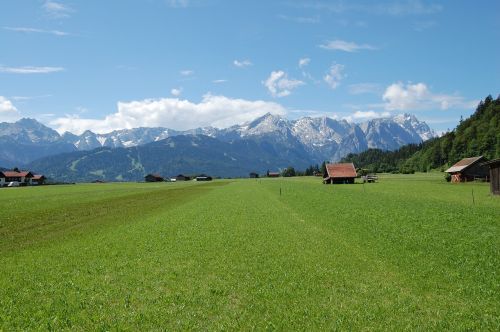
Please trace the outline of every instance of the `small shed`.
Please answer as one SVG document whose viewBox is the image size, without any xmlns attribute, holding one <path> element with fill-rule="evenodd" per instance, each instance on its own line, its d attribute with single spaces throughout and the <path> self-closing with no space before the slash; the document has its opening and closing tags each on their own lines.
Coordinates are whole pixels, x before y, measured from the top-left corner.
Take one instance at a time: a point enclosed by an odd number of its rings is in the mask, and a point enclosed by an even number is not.
<svg viewBox="0 0 500 332">
<path fill-rule="evenodd" d="M 212 177 L 210 176 L 204 175 L 206 174 L 202 174 L 196 177 L 195 178 L 196 181 L 212 181 Z"/>
<path fill-rule="evenodd" d="M 182 175 L 184 174 L 180 174 L 172 178 L 176 180 L 174 181 L 188 181 L 192 179 L 188 176 Z"/>
<path fill-rule="evenodd" d="M 323 184 L 353 184 L 357 175 L 356 170 L 353 163 L 338 163 L 334 164 L 326 164 L 325 171 L 323 175 Z"/>
<path fill-rule="evenodd" d="M 496 195 L 500 195 L 500 158 L 483 163 L 483 165 L 489 167 L 490 188 L 491 194 Z"/>
<path fill-rule="evenodd" d="M 461 160 L 449 168 L 445 172 L 451 174 L 451 182 L 455 183 L 473 181 L 476 179 L 484 179 L 488 177 L 488 167 L 480 162 L 485 161 L 483 156 L 465 158 Z"/>
<path fill-rule="evenodd" d="M 157 174 L 149 174 L 145 176 L 145 181 L 148 182 L 162 182 L 164 181 L 163 177 Z"/>
<path fill-rule="evenodd" d="M 259 174 L 254 172 L 250 172 L 252 173 L 249 173 L 249 177 L 252 178 L 259 178 Z"/>
</svg>

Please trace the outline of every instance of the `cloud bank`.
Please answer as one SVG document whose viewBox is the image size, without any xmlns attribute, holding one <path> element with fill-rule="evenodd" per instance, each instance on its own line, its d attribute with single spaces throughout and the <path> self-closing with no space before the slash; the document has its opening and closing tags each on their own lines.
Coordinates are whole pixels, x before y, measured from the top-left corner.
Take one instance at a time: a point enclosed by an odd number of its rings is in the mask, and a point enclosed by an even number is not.
<svg viewBox="0 0 500 332">
<path fill-rule="evenodd" d="M 277 103 L 258 100 L 254 101 L 239 99 L 234 99 L 223 96 L 217 96 L 209 94 L 202 97 L 201 102 L 197 103 L 177 98 L 148 99 L 128 102 L 117 102 L 118 111 L 101 119 L 81 118 L 77 115 L 69 115 L 54 120 L 49 123 L 60 133 L 68 131 L 81 135 L 87 129 L 97 133 L 105 133 L 119 129 L 127 129 L 139 127 L 165 127 L 180 130 L 185 130 L 198 127 L 211 126 L 222 128 L 252 120 L 269 112 L 273 114 L 286 115 L 286 109 Z"/>
<path fill-rule="evenodd" d="M 427 85 L 424 83 L 417 83 L 415 84 L 398 82 L 390 85 L 386 88 L 382 98 L 385 103 L 384 108 L 389 111 L 406 111 L 429 110 L 437 109 L 446 110 L 451 108 L 468 109 L 473 108 L 477 105 L 478 101 L 469 101 L 460 95 L 438 94 L 431 92 Z"/>
</svg>

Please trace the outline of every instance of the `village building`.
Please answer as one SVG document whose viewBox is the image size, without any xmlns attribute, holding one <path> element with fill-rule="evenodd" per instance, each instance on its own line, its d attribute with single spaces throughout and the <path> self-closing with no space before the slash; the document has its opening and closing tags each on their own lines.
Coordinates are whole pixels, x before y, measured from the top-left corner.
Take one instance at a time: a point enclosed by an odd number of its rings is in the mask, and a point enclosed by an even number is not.
<svg viewBox="0 0 500 332">
<path fill-rule="evenodd" d="M 267 172 L 267 177 L 280 177 L 280 173 L 278 172 Z"/>
<path fill-rule="evenodd" d="M 326 164 L 325 171 L 323 175 L 323 184 L 353 184 L 357 175 L 356 170 L 353 163 L 338 163 L 336 164 Z"/>
<path fill-rule="evenodd" d="M 17 185 L 22 186 L 31 185 L 32 183 L 33 174 L 31 172 L 27 171 L 4 171 L 0 172 L 0 182 L 1 186 L 7 186 L 11 183 L 17 186 Z"/>
<path fill-rule="evenodd" d="M 157 174 L 149 174 L 145 176 L 145 181 L 148 182 L 162 182 L 164 181 L 163 177 Z"/>
<path fill-rule="evenodd" d="M 204 175 L 206 174 L 202 174 L 196 177 L 195 178 L 196 181 L 212 181 L 212 177 L 210 176 Z"/>
<path fill-rule="evenodd" d="M 485 179 L 489 176 L 488 167 L 481 162 L 486 161 L 482 155 L 477 157 L 465 158 L 461 160 L 449 168 L 445 172 L 450 174 L 452 183 L 464 182 L 473 181 L 477 179 Z"/>
<path fill-rule="evenodd" d="M 34 174 L 32 180 L 32 185 L 43 185 L 45 183 L 46 179 L 47 178 L 43 175 L 38 174 Z"/>
<path fill-rule="evenodd" d="M 488 167 L 490 167 L 489 168 L 490 190 L 492 195 L 500 195 L 500 158 L 486 162 L 482 164 Z"/>
<path fill-rule="evenodd" d="M 188 176 L 182 175 L 184 174 L 180 174 L 172 178 L 172 180 L 177 181 L 188 181 L 192 179 Z"/>
</svg>

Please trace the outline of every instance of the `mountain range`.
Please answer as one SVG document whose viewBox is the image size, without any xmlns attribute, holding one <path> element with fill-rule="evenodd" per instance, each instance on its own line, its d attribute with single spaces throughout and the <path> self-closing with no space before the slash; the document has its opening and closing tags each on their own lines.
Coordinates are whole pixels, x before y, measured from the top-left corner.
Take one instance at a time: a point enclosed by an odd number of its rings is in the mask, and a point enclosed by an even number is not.
<svg viewBox="0 0 500 332">
<path fill-rule="evenodd" d="M 68 132 L 61 134 L 33 119 L 22 119 L 14 123 L 0 123 L 0 165 L 8 167 L 29 166 L 40 172 L 73 180 L 87 180 L 98 175 L 107 180 L 134 180 L 142 178 L 145 172 L 205 172 L 221 176 L 237 176 L 246 175 L 248 171 L 263 171 L 292 165 L 298 168 L 304 168 L 311 164 L 320 163 L 325 160 L 336 161 L 348 154 L 361 152 L 371 148 L 393 150 L 410 143 L 419 143 L 437 135 L 426 123 L 409 114 L 398 115 L 392 118 L 374 119 L 360 124 L 323 117 L 314 118 L 306 117 L 295 120 L 289 120 L 277 115 L 266 114 L 250 122 L 222 129 L 210 127 L 181 131 L 158 127 L 154 128 L 139 128 L 118 130 L 102 135 L 87 130 L 79 136 Z M 89 162 L 95 157 L 95 165 L 89 164 L 80 173 L 73 163 L 83 158 Z M 118 168 L 116 160 L 125 156 L 125 163 Z M 155 160 L 162 165 L 142 163 L 138 161 Z M 66 176 L 62 170 L 54 171 L 63 166 L 69 172 Z M 111 168 L 117 171 L 106 174 Z M 100 167 L 107 163 L 109 167 Z M 86 163 L 77 162 L 81 166 Z"/>
</svg>

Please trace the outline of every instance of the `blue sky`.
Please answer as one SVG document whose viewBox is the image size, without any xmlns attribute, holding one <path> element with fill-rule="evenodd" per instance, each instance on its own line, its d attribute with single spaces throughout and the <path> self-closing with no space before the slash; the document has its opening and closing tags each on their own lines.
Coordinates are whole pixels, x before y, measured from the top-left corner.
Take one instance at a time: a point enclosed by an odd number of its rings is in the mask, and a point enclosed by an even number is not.
<svg viewBox="0 0 500 332">
<path fill-rule="evenodd" d="M 142 126 L 162 126 L 179 129 L 210 125 L 222 127 L 250 120 L 269 111 L 290 118 L 305 116 L 327 116 L 355 121 L 407 112 L 414 114 L 439 131 L 453 128 L 461 117 L 470 115 L 478 101 L 487 95 L 500 93 L 500 1 L 434 1 L 412 0 L 368 1 L 308 1 L 138 0 L 110 1 L 20 0 L 0 2 L 0 121 L 13 121 L 21 117 L 33 117 L 60 131 L 81 132 L 87 128 L 99 132 Z"/>
</svg>

